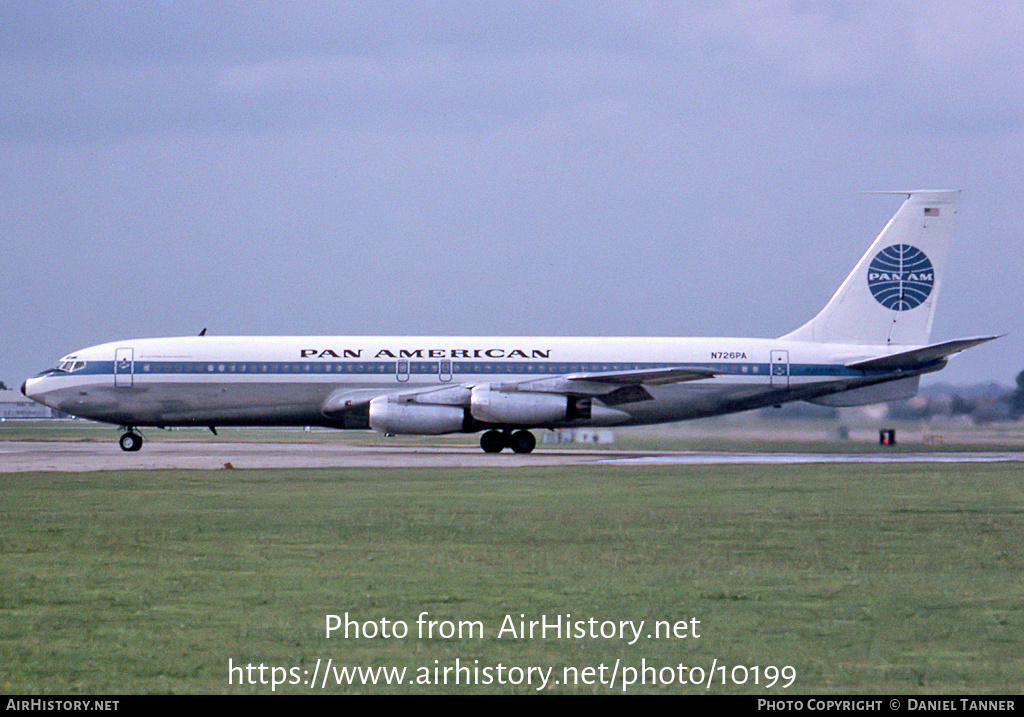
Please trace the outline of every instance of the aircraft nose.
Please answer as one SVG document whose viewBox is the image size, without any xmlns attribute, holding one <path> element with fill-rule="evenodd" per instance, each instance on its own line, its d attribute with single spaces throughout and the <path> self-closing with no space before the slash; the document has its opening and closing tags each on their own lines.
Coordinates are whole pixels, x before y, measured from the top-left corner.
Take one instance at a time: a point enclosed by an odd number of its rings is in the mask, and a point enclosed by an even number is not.
<svg viewBox="0 0 1024 717">
<path fill-rule="evenodd" d="M 27 384 L 27 380 L 22 383 L 21 387 L 21 391 L 27 398 L 26 388 Z"/>
</svg>

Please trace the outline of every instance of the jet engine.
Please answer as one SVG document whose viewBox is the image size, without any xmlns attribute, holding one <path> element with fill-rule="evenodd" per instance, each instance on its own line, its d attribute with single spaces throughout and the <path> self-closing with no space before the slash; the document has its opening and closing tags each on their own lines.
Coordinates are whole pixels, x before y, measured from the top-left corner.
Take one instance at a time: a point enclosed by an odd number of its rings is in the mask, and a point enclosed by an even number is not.
<svg viewBox="0 0 1024 717">
<path fill-rule="evenodd" d="M 471 414 L 474 419 L 483 423 L 515 426 L 540 426 L 578 419 L 589 419 L 591 415 L 591 399 L 587 397 L 577 397 L 561 394 L 494 390 L 489 384 L 474 387 L 471 394 L 470 405 Z"/>
<path fill-rule="evenodd" d="M 371 400 L 369 404 L 369 426 L 380 433 L 402 434 L 437 435 L 463 431 L 465 424 L 465 411 L 462 407 L 454 406 L 421 404 L 395 401 L 386 395 Z"/>
</svg>

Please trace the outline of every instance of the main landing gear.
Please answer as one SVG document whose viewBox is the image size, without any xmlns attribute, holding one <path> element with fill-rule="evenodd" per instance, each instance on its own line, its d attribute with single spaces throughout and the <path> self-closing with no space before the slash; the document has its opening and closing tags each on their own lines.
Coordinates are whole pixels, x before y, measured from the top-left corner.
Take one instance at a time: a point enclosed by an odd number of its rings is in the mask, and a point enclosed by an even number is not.
<svg viewBox="0 0 1024 717">
<path fill-rule="evenodd" d="M 119 443 L 122 450 L 128 452 L 132 452 L 139 451 L 142 447 L 143 443 L 143 439 L 141 435 L 134 432 L 133 428 L 128 428 L 126 433 L 123 434 L 119 440 Z"/>
<path fill-rule="evenodd" d="M 514 452 L 524 454 L 532 452 L 536 446 L 536 438 L 529 430 L 509 431 L 489 430 L 482 434 L 480 441 L 481 448 L 487 453 L 498 453 L 507 447 L 511 448 Z"/>
</svg>

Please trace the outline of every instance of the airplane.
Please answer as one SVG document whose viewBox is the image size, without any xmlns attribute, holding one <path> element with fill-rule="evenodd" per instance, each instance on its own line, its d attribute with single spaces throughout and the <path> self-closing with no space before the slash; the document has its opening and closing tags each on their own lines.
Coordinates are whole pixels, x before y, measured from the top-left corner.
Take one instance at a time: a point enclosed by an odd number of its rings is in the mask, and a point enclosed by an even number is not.
<svg viewBox="0 0 1024 717">
<path fill-rule="evenodd" d="M 487 453 L 531 453 L 537 444 L 532 430 L 585 426 L 630 426 L 680 421 L 802 401 L 834 407 L 870 404 L 914 397 L 922 375 L 942 369 L 952 355 L 999 337 L 987 336 L 928 343 L 960 191 L 905 191 L 906 199 L 823 309 L 800 327 L 778 338 L 345 336 L 339 337 L 265 337 L 199 336 L 116 341 L 76 351 L 22 385 L 25 396 L 68 414 L 121 426 L 120 448 L 138 452 L 143 442 L 139 427 L 207 427 L 216 434 L 217 426 L 320 426 L 341 429 L 370 429 L 387 434 L 433 435 L 482 432 L 479 445 Z"/>
</svg>

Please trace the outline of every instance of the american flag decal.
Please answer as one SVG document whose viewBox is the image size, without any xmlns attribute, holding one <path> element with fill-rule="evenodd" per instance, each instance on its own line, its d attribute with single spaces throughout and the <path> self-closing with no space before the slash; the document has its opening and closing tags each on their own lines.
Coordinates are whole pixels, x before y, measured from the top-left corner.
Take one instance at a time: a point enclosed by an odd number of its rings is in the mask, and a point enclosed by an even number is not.
<svg viewBox="0 0 1024 717">
<path fill-rule="evenodd" d="M 924 215 L 926 216 L 935 217 L 940 216 L 940 209 L 936 208 L 926 207 L 924 210 Z"/>
</svg>

